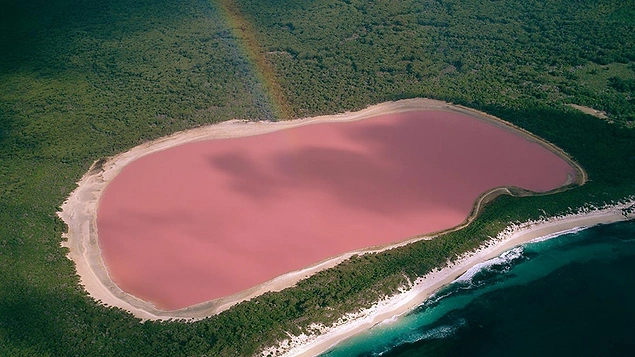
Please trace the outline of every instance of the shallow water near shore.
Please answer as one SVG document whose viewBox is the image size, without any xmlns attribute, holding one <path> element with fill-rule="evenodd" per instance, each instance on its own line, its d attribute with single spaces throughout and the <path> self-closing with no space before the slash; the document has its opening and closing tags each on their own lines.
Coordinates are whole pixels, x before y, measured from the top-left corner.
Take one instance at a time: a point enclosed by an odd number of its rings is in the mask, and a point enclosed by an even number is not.
<svg viewBox="0 0 635 357">
<path fill-rule="evenodd" d="M 453 283 L 437 293 L 413 311 L 393 321 L 382 323 L 370 330 L 343 342 L 323 355 L 329 357 L 352 356 L 519 356 L 550 355 L 566 356 L 629 355 L 634 349 L 635 317 L 635 221 L 594 227 L 583 231 L 565 234 L 549 240 L 535 241 L 513 249 L 469 271 Z"/>
</svg>

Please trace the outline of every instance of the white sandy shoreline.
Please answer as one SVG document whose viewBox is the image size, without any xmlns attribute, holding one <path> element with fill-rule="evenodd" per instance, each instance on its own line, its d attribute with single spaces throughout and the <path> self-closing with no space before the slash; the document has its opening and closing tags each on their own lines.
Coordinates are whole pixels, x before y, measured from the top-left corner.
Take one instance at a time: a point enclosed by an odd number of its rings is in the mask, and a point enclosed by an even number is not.
<svg viewBox="0 0 635 357">
<path fill-rule="evenodd" d="M 635 198 L 630 201 L 601 208 L 585 209 L 578 213 L 535 221 L 512 224 L 496 237 L 489 241 L 477 251 L 468 253 L 449 266 L 432 272 L 418 279 L 411 286 L 399 293 L 355 314 L 350 314 L 329 327 L 314 325 L 311 335 L 290 336 L 288 340 L 281 341 L 279 345 L 267 348 L 261 352 L 261 356 L 315 356 L 325 352 L 342 341 L 385 321 L 394 319 L 418 306 L 439 289 L 457 279 L 469 269 L 519 245 L 544 237 L 551 237 L 602 224 L 606 224 L 635 219 Z M 631 208 L 629 213 L 624 212 L 625 208 Z"/>
<path fill-rule="evenodd" d="M 68 256 L 75 264 L 81 283 L 92 297 L 106 305 L 121 308 L 142 319 L 199 319 L 219 313 L 240 302 L 270 291 L 278 291 L 294 285 L 299 281 L 317 272 L 334 266 L 356 254 L 381 251 L 423 239 L 432 239 L 434 235 L 421 236 L 386 246 L 367 248 L 342 254 L 297 271 L 291 272 L 239 293 L 178 310 L 164 312 L 151 304 L 121 290 L 111 279 L 99 249 L 96 216 L 100 198 L 109 182 L 128 164 L 141 157 L 180 145 L 203 140 L 233 138 L 264 134 L 290 128 L 318 123 L 355 121 L 387 114 L 418 110 L 437 110 L 459 112 L 510 130 L 515 131 L 542 145 L 567 161 L 576 169 L 576 184 L 583 184 L 586 180 L 586 174 L 582 168 L 557 147 L 536 137 L 522 129 L 482 112 L 440 101 L 418 98 L 377 104 L 360 111 L 280 122 L 247 122 L 235 120 L 184 131 L 134 147 L 130 150 L 94 164 L 78 183 L 77 187 L 63 204 L 58 214 L 68 226 L 68 233 L 63 235 L 66 239 L 61 246 L 69 248 Z M 510 189 L 499 187 L 483 194 L 475 203 L 474 210 L 464 223 L 451 229 L 461 229 L 471 222 L 485 202 L 500 194 L 512 194 Z"/>
</svg>

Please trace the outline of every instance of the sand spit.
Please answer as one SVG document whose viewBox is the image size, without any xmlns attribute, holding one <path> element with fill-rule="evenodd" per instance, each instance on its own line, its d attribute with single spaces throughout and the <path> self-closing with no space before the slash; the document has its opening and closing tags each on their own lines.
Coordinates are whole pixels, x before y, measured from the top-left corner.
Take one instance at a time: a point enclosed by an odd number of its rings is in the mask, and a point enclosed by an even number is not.
<svg viewBox="0 0 635 357">
<path fill-rule="evenodd" d="M 242 292 L 227 297 L 206 302 L 179 310 L 163 311 L 156 308 L 151 304 L 121 290 L 110 278 L 99 248 L 96 215 L 100 198 L 109 182 L 129 163 L 146 155 L 187 143 L 211 139 L 233 138 L 264 134 L 285 129 L 322 122 L 340 122 L 360 120 L 386 114 L 419 110 L 443 110 L 463 113 L 507 129 L 522 133 L 531 140 L 541 144 L 568 162 L 575 168 L 576 174 L 567 187 L 586 182 L 586 173 L 568 155 L 558 148 L 517 127 L 484 113 L 467 108 L 429 99 L 410 99 L 375 105 L 361 111 L 281 122 L 250 122 L 234 120 L 177 133 L 170 136 L 140 145 L 126 152 L 104 160 L 98 160 L 78 183 L 78 187 L 63 204 L 59 215 L 69 227 L 61 245 L 70 249 L 68 257 L 75 262 L 81 282 L 92 297 L 106 305 L 122 308 L 143 319 L 200 319 L 223 311 L 235 304 L 270 291 L 282 290 L 317 272 L 334 266 L 356 254 L 381 251 L 423 239 L 431 239 L 434 235 L 420 236 L 390 246 L 375 247 L 347 253 L 325 260 L 307 268 L 286 274 Z M 511 194 L 522 195 L 526 192 L 502 188 L 496 188 L 482 195 L 477 201 L 472 212 L 466 221 L 453 229 L 460 229 L 471 222 L 484 203 L 501 194 Z"/>
<path fill-rule="evenodd" d="M 511 224 L 494 238 L 486 242 L 477 250 L 466 254 L 444 268 L 431 272 L 415 281 L 411 286 L 403 288 L 400 293 L 378 302 L 370 308 L 344 316 L 331 326 L 315 325 L 311 326 L 309 335 L 303 334 L 299 336 L 289 335 L 289 339 L 285 339 L 275 346 L 264 349 L 259 355 L 264 356 L 314 356 L 325 352 L 344 340 L 369 329 L 380 323 L 393 320 L 418 306 L 439 289 L 455 280 L 472 267 L 495 257 L 508 250 L 533 240 L 555 236 L 588 228 L 601 224 L 606 224 L 635 219 L 635 197 L 629 201 L 599 208 L 587 207 L 575 213 L 532 221 Z"/>
</svg>

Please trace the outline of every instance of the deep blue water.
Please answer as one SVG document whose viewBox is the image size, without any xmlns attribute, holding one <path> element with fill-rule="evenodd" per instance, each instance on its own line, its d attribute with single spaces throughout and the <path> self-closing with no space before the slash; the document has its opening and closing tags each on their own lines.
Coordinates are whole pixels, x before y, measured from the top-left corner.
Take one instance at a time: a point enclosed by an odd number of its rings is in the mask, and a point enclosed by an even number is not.
<svg viewBox="0 0 635 357">
<path fill-rule="evenodd" d="M 391 357 L 430 356 L 635 356 L 635 221 L 597 227 L 518 247 L 489 262 L 474 274 L 467 274 L 433 296 L 412 312 L 391 323 L 380 324 L 369 331 L 343 342 L 323 355 L 328 357 L 351 356 L 382 356 Z"/>
</svg>

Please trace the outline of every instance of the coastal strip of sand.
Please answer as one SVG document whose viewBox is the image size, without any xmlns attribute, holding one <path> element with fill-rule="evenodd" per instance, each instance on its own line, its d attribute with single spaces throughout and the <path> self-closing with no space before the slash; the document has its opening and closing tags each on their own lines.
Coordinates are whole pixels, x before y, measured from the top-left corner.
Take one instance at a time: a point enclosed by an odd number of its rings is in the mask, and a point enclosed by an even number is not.
<svg viewBox="0 0 635 357">
<path fill-rule="evenodd" d="M 463 113 L 508 129 L 522 132 L 527 138 L 544 146 L 571 164 L 577 173 L 569 185 L 583 184 L 586 180 L 586 172 L 560 149 L 521 129 L 485 113 L 439 101 L 427 99 L 409 99 L 375 105 L 361 111 L 281 122 L 250 122 L 234 120 L 181 132 L 143 144 L 110 158 L 98 160 L 80 180 L 77 187 L 63 204 L 59 215 L 69 227 L 61 245 L 69 249 L 68 257 L 74 262 L 82 284 L 91 296 L 105 305 L 119 307 L 143 319 L 199 319 L 224 311 L 233 305 L 270 291 L 278 291 L 294 285 L 299 281 L 317 272 L 334 266 L 356 254 L 381 251 L 423 239 L 432 239 L 435 235 L 420 236 L 383 247 L 373 247 L 336 256 L 303 269 L 285 274 L 267 282 L 233 295 L 177 310 L 164 311 L 120 289 L 110 277 L 99 248 L 96 218 L 100 198 L 109 182 L 127 165 L 137 159 L 152 153 L 184 144 L 203 140 L 233 138 L 264 134 L 280 130 L 317 123 L 354 121 L 386 114 L 418 110 L 445 110 Z M 508 188 L 496 188 L 482 195 L 475 203 L 473 211 L 463 224 L 450 230 L 459 229 L 470 223 L 478 213 L 483 203 L 500 194 L 512 194 Z"/>
<path fill-rule="evenodd" d="M 600 225 L 635 219 L 635 198 L 629 201 L 600 208 L 587 208 L 578 213 L 515 224 L 509 226 L 495 238 L 487 242 L 476 251 L 467 253 L 456 261 L 441 269 L 433 271 L 418 279 L 409 287 L 403 288 L 401 292 L 378 302 L 370 308 L 345 316 L 331 326 L 313 325 L 311 335 L 292 336 L 275 346 L 264 349 L 261 356 L 315 356 L 325 352 L 339 343 L 380 323 L 394 319 L 410 311 L 422 303 L 439 289 L 457 279 L 472 267 L 496 257 L 512 248 L 537 239 L 556 236 Z"/>
</svg>

